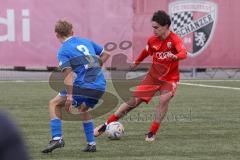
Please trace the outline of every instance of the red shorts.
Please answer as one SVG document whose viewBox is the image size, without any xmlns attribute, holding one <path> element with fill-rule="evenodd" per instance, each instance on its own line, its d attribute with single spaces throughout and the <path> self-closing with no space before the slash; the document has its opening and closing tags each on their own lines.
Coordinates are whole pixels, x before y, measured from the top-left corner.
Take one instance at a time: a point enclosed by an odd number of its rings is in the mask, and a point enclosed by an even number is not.
<svg viewBox="0 0 240 160">
<path fill-rule="evenodd" d="M 147 103 L 150 101 L 157 91 L 158 91 L 161 93 L 159 94 L 168 93 L 170 92 L 174 97 L 176 90 L 178 81 L 173 81 L 157 80 L 148 75 L 146 75 L 146 77 L 141 81 L 140 85 L 137 86 L 133 94 L 135 98 L 136 97 L 137 97 L 143 100 Z"/>
</svg>

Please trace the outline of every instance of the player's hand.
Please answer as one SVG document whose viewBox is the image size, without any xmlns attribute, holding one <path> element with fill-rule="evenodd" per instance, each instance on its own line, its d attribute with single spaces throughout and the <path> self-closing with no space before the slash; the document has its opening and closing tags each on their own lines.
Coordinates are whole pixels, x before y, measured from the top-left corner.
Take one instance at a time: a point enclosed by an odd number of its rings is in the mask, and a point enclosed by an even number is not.
<svg viewBox="0 0 240 160">
<path fill-rule="evenodd" d="M 133 63 L 131 64 L 130 65 L 130 69 L 132 70 L 136 70 L 138 65 L 134 63 Z"/>
<path fill-rule="evenodd" d="M 72 104 L 73 100 L 72 95 L 68 95 L 67 98 L 66 102 L 65 103 L 65 107 L 66 111 L 70 113 L 71 111 Z"/>
<path fill-rule="evenodd" d="M 176 55 L 171 53 L 172 54 L 168 54 L 168 58 L 170 58 L 175 61 L 176 59 L 177 61 L 177 56 Z"/>
</svg>

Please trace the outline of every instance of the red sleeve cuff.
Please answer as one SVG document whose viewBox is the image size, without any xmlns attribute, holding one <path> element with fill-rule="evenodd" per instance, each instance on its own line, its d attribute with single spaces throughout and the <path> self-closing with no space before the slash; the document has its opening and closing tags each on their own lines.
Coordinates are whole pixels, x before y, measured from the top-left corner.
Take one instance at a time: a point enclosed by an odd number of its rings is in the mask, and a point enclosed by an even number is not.
<svg viewBox="0 0 240 160">
<path fill-rule="evenodd" d="M 181 51 L 177 54 L 176 55 L 178 60 L 181 60 L 187 58 L 187 52 L 184 50 Z"/>
</svg>

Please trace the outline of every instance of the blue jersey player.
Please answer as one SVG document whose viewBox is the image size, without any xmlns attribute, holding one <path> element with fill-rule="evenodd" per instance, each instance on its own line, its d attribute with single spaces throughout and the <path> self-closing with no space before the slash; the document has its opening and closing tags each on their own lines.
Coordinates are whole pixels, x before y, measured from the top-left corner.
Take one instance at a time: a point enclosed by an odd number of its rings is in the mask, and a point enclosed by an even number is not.
<svg viewBox="0 0 240 160">
<path fill-rule="evenodd" d="M 94 125 L 90 115 L 87 112 L 89 108 L 93 108 L 98 102 L 105 90 L 106 82 L 103 74 L 101 69 L 101 65 L 110 57 L 109 53 L 104 50 L 101 46 L 90 40 L 78 37 L 73 36 L 72 24 L 64 20 L 59 20 L 55 26 L 55 30 L 56 36 L 62 44 L 57 54 L 57 56 L 62 73 L 63 71 L 65 88 L 54 98 L 49 102 L 50 124 L 52 139 L 49 144 L 42 152 L 45 153 L 52 152 L 54 149 L 64 147 L 64 142 L 62 136 L 62 123 L 61 119 L 62 115 L 61 109 L 64 105 L 69 113 L 73 104 L 75 105 L 81 113 L 83 121 L 83 126 L 87 142 L 87 146 L 82 150 L 85 152 L 96 152 L 96 145 L 93 133 L 94 129 Z"/>
</svg>

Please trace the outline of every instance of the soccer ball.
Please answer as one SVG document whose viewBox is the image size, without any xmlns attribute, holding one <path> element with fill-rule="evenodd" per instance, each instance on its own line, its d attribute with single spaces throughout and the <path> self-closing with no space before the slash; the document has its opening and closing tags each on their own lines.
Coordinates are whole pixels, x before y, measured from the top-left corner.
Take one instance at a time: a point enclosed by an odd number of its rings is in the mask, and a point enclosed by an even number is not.
<svg viewBox="0 0 240 160">
<path fill-rule="evenodd" d="M 106 130 L 105 132 L 108 138 L 112 140 L 119 140 L 124 134 L 124 129 L 123 125 L 119 122 L 111 122 L 111 123 L 107 125 Z"/>
</svg>

